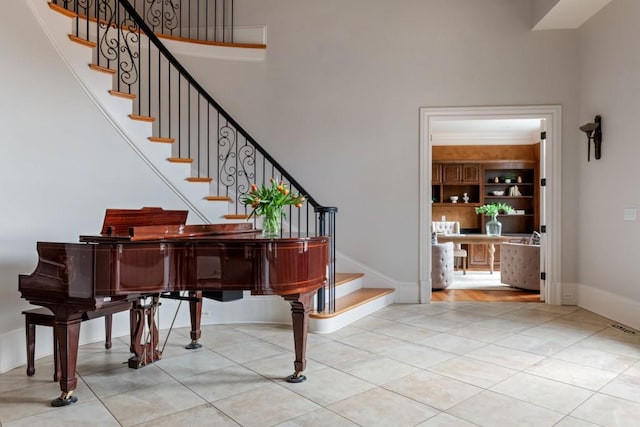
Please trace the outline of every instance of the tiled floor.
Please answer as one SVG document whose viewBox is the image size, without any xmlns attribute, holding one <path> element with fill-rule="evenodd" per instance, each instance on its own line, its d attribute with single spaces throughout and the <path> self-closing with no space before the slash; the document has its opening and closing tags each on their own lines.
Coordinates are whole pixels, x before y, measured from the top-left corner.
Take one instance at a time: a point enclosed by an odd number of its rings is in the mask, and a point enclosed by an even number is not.
<svg viewBox="0 0 640 427">
<path fill-rule="evenodd" d="M 113 349 L 106 351 L 101 343 L 82 346 L 79 353 L 77 403 L 67 408 L 52 408 L 48 402 L 58 395 L 58 385 L 51 381 L 52 365 L 51 359 L 36 360 L 36 376 L 27 378 L 23 366 L 0 376 L 0 422 L 3 427 L 30 426 L 200 426 L 477 426 L 635 426 L 640 421 L 640 336 L 626 334 L 609 326 L 612 322 L 580 308 L 527 303 L 440 303 L 420 305 L 393 305 L 330 335 L 309 334 L 307 382 L 289 385 L 282 378 L 292 373 L 292 338 L 289 326 L 245 324 L 203 327 L 203 349 L 187 352 L 181 346 L 189 341 L 185 328 L 171 334 L 161 362 L 135 371 L 122 364 L 130 356 L 125 341 L 116 339 Z"/>
</svg>

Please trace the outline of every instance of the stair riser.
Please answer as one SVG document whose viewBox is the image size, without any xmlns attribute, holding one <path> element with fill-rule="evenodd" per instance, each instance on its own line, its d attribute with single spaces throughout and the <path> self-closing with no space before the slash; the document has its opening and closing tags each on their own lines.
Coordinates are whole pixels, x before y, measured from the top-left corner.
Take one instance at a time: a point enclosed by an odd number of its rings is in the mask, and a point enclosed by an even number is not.
<svg viewBox="0 0 640 427">
<path fill-rule="evenodd" d="M 362 287 L 362 278 L 358 278 L 349 281 L 349 282 L 341 284 L 335 287 L 336 299 L 344 296 L 355 291 L 356 291 Z M 325 296 L 328 301 L 329 294 L 328 290 L 325 290 Z"/>
<path fill-rule="evenodd" d="M 365 303 L 343 313 L 330 318 L 321 318 L 323 319 L 313 318 L 309 318 L 309 331 L 322 334 L 334 332 L 344 327 L 393 303 L 394 301 L 393 293 L 389 293 L 378 298 Z"/>
</svg>

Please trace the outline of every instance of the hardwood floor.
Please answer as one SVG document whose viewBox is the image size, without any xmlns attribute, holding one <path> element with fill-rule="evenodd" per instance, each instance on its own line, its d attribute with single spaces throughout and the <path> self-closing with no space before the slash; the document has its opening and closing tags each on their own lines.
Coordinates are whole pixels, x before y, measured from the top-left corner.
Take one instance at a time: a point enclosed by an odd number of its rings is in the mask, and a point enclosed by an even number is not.
<svg viewBox="0 0 640 427">
<path fill-rule="evenodd" d="M 432 291 L 431 301 L 466 302 L 472 301 L 481 302 L 541 302 L 539 292 L 515 290 L 485 290 L 457 289 L 451 290 L 450 289 Z"/>
</svg>

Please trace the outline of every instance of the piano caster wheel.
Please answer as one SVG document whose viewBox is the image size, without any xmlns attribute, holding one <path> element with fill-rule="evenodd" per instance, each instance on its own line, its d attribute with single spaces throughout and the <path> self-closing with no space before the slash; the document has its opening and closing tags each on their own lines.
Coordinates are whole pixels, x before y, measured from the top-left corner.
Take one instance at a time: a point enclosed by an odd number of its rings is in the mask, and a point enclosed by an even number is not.
<svg viewBox="0 0 640 427">
<path fill-rule="evenodd" d="M 185 345 L 185 349 L 189 349 L 189 350 L 193 349 L 197 349 L 202 347 L 202 344 L 201 344 L 194 340 L 195 341 L 191 341 L 191 343 L 186 346 Z"/>
<path fill-rule="evenodd" d="M 295 372 L 295 373 L 291 375 L 286 378 L 286 381 L 290 383 L 300 383 L 306 381 L 307 377 L 300 372 Z"/>
<path fill-rule="evenodd" d="M 60 397 L 56 398 L 55 400 L 51 401 L 51 406 L 56 407 L 61 407 L 68 406 L 78 401 L 77 397 L 72 395 L 72 392 L 65 393 L 63 392 Z"/>
</svg>

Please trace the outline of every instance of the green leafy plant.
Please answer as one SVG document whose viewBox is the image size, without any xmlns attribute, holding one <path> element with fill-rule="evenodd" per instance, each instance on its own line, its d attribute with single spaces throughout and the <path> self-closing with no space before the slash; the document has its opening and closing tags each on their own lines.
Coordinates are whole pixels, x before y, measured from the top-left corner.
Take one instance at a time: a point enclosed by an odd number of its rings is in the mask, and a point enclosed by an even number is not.
<svg viewBox="0 0 640 427">
<path fill-rule="evenodd" d="M 242 196 L 241 201 L 244 205 L 249 205 L 253 208 L 249 216 L 249 219 L 255 215 L 270 217 L 277 213 L 282 213 L 286 218 L 286 214 L 282 212 L 282 208 L 287 205 L 295 205 L 295 207 L 300 208 L 305 200 L 305 197 L 298 194 L 293 194 L 282 181 L 277 181 L 271 177 L 269 186 L 262 185 L 260 188 L 256 184 L 252 184 L 249 192 Z"/>
<path fill-rule="evenodd" d="M 494 217 L 501 213 L 511 213 L 515 211 L 510 205 L 503 203 L 493 203 L 491 204 L 486 204 L 482 206 L 475 208 L 476 214 L 482 214 L 488 216 Z"/>
<path fill-rule="evenodd" d="M 503 179 L 506 180 L 508 180 L 507 179 L 512 181 L 516 179 L 516 175 L 512 173 L 508 172 L 504 174 Z"/>
</svg>

